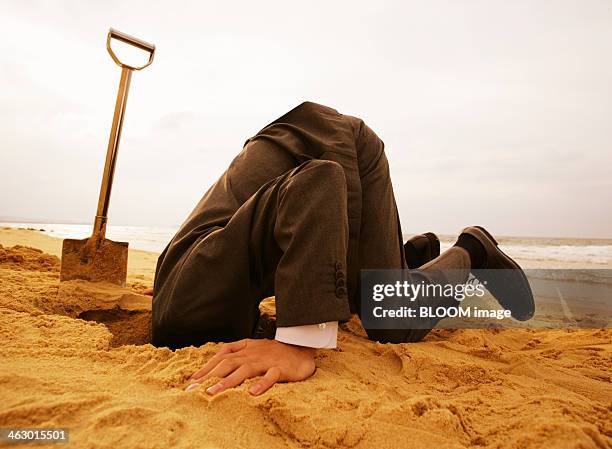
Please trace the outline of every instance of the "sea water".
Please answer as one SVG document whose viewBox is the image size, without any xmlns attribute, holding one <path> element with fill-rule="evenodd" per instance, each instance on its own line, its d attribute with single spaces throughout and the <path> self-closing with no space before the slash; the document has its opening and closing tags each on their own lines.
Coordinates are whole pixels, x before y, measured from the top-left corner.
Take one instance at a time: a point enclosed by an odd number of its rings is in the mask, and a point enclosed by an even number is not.
<svg viewBox="0 0 612 449">
<path fill-rule="evenodd" d="M 599 264 L 603 269 L 612 266 L 612 239 L 547 238 L 543 237 L 502 237 L 498 240 L 503 251 L 512 257 L 520 260 L 548 266 L 552 268 L 561 268 L 571 264 L 586 264 L 595 269 Z M 179 227 L 133 226 L 108 225 L 106 238 L 117 241 L 128 241 L 131 248 L 160 253 L 177 231 Z M 0 223 L 0 227 L 40 229 L 44 234 L 60 238 L 85 238 L 91 235 L 92 228 L 91 224 L 26 223 Z M 456 237 L 450 236 L 441 236 L 441 246 L 442 252 L 454 243 Z"/>
</svg>

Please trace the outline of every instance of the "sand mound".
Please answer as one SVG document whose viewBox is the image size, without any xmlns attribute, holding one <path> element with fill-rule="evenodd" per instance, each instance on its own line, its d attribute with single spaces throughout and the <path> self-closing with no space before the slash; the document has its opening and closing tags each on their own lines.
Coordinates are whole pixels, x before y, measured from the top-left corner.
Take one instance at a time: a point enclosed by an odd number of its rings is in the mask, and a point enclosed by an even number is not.
<svg viewBox="0 0 612 449">
<path fill-rule="evenodd" d="M 17 245 L 10 248 L 5 248 L 0 244 L 0 268 L 19 270 L 29 270 L 55 272 L 59 271 L 60 263 L 60 259 L 56 256 L 44 253 L 40 249 Z"/>
<path fill-rule="evenodd" d="M 20 245 L 7 248 L 0 245 L 0 277 L 3 281 L 0 290 L 5 295 L 0 295 L 0 305 L 16 311 L 27 312 L 34 315 L 43 314 L 55 314 L 103 323 L 112 334 L 111 347 L 129 344 L 147 344 L 150 340 L 150 317 L 151 301 L 150 297 L 138 294 L 145 286 L 139 283 L 135 289 L 122 288 L 110 283 L 93 283 L 77 280 L 58 283 L 60 261 L 58 257 L 44 253 L 38 249 Z M 18 295 L 22 300 L 15 304 L 11 298 Z"/>
<path fill-rule="evenodd" d="M 42 253 L 18 248 L 3 249 L 5 257 L 0 264 L 0 337 L 3 343 L 0 371 L 0 426 L 68 427 L 74 447 L 119 448 L 127 447 L 370 448 L 579 448 L 612 448 L 612 330 L 435 330 L 424 343 L 385 345 L 366 341 L 357 320 L 342 326 L 338 349 L 318 353 L 316 374 L 305 382 L 279 385 L 258 398 L 247 395 L 248 384 L 211 398 L 201 389 L 185 393 L 188 376 L 216 352 L 216 344 L 173 351 L 142 344 L 148 311 L 117 308 L 122 299 L 106 291 L 83 294 L 83 286 L 59 287 L 57 271 L 40 269 Z M 24 256 L 22 261 L 9 260 L 16 252 Z M 142 283 L 150 286 L 151 277 L 144 277 Z"/>
</svg>

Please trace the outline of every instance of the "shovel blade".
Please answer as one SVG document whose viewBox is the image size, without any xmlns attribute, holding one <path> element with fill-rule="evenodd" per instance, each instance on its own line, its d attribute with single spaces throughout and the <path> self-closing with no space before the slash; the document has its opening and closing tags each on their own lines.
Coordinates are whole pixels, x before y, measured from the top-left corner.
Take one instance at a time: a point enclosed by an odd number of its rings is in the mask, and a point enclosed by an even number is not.
<svg viewBox="0 0 612 449">
<path fill-rule="evenodd" d="M 64 281 L 76 279 L 81 279 L 96 282 L 109 282 L 121 286 L 125 286 L 127 274 L 128 242 L 116 242 L 106 239 L 101 239 L 99 245 L 89 244 L 90 238 L 80 240 L 76 239 L 65 239 L 63 242 L 60 275 L 60 281 Z"/>
</svg>

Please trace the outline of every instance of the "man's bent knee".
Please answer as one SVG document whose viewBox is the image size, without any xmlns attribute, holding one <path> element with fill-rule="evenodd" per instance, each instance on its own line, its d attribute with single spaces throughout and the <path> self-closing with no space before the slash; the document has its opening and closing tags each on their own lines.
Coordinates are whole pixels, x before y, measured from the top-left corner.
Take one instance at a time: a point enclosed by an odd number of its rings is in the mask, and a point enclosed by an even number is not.
<svg viewBox="0 0 612 449">
<path fill-rule="evenodd" d="M 346 190 L 346 180 L 343 167 L 337 162 L 329 160 L 313 159 L 302 164 L 294 171 L 290 177 L 290 184 L 294 187 L 303 183 L 309 183 L 314 179 L 319 185 L 323 183 L 330 189 L 341 187 Z"/>
</svg>

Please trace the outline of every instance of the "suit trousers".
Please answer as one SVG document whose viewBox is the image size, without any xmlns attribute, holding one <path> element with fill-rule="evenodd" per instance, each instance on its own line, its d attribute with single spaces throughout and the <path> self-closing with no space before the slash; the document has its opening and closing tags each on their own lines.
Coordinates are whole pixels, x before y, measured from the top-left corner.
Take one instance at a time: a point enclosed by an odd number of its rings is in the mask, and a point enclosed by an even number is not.
<svg viewBox="0 0 612 449">
<path fill-rule="evenodd" d="M 155 279 L 152 318 L 152 341 L 154 345 L 177 348 L 209 342 L 231 341 L 254 336 L 259 318 L 259 304 L 264 298 L 274 295 L 276 300 L 276 322 L 278 326 L 295 326 L 348 320 L 352 313 L 360 313 L 359 271 L 363 269 L 407 269 L 403 248 L 402 233 L 383 142 L 363 121 L 315 103 L 305 102 L 263 129 L 246 143 L 244 148 L 217 182 L 209 189 L 158 259 Z M 429 264 L 431 282 L 450 281 L 436 278 L 439 268 L 465 268 L 452 282 L 464 282 L 469 271 L 469 256 L 455 247 Z M 419 341 L 430 329 L 366 330 L 370 338 L 385 342 Z"/>
<path fill-rule="evenodd" d="M 345 266 L 348 237 L 346 184 L 343 168 L 336 162 L 324 160 L 310 160 L 265 184 L 241 206 L 226 226 L 207 229 L 190 247 L 180 266 L 173 267 L 176 273 L 168 277 L 172 284 L 172 299 L 164 303 L 165 311 L 155 310 L 155 316 L 164 318 L 154 323 L 153 333 L 154 345 L 174 347 L 202 344 L 209 341 L 230 341 L 253 336 L 259 316 L 259 302 L 268 296 L 276 295 L 277 323 L 292 319 L 295 325 L 312 323 L 295 321 L 294 317 L 304 317 L 303 310 L 323 321 L 346 319 L 349 315 L 347 296 Z M 248 277 L 248 288 L 235 288 L 244 285 L 244 276 Z M 233 274 L 234 279 L 228 278 L 228 272 Z M 197 265 L 197 269 L 191 269 L 190 265 Z"/>
</svg>

